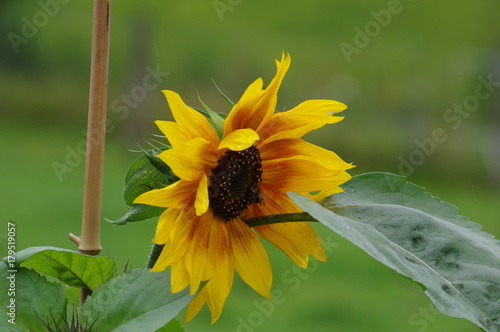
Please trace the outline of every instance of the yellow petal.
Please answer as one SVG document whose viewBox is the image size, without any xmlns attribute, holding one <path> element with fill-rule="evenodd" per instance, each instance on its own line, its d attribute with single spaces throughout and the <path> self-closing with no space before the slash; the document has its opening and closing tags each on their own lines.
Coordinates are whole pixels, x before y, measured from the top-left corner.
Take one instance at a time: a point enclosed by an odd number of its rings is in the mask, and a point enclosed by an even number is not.
<svg viewBox="0 0 500 332">
<path fill-rule="evenodd" d="M 210 213 L 205 213 L 204 215 L 197 217 L 190 230 L 190 246 L 185 255 L 185 262 L 190 278 L 190 295 L 194 294 L 198 289 L 201 281 L 204 280 L 203 278 L 207 260 L 207 255 L 209 246 L 210 228 L 210 224 L 213 219 L 213 215 Z"/>
<path fill-rule="evenodd" d="M 158 258 L 151 270 L 151 272 L 159 272 L 164 271 L 167 266 L 168 265 L 166 265 L 162 263 L 162 259 L 167 253 L 170 244 L 167 243 L 162 250 L 159 257 Z"/>
<path fill-rule="evenodd" d="M 193 228 L 197 221 L 197 218 L 193 209 L 182 209 L 178 215 L 170 230 L 168 241 L 168 246 L 166 245 L 153 268 L 154 271 L 161 271 L 165 269 L 165 267 L 175 264 L 181 260 L 185 259 L 186 254 L 192 245 L 192 234 Z M 157 230 L 155 239 L 160 236 Z"/>
<path fill-rule="evenodd" d="M 188 130 L 182 125 L 175 122 L 169 121 L 159 121 L 154 122 L 166 137 L 169 142 L 173 147 L 177 147 L 180 144 L 190 140 L 197 137 L 190 137 L 188 134 Z"/>
<path fill-rule="evenodd" d="M 316 201 L 319 201 L 325 198 L 334 194 L 339 193 L 343 191 L 343 189 L 337 186 L 333 186 L 331 187 L 320 191 L 320 192 L 313 195 L 307 195 L 311 198 Z M 350 174 L 346 172 L 343 172 L 333 176 L 333 181 L 340 184 L 340 183 L 344 183 L 351 179 L 352 178 Z"/>
<path fill-rule="evenodd" d="M 261 242 L 256 235 L 240 218 L 236 218 L 228 223 L 234 257 L 234 265 L 237 272 L 246 283 L 260 294 L 270 300 L 270 290 L 272 283 L 272 273 L 270 263 L 266 252 Z"/>
<path fill-rule="evenodd" d="M 232 247 L 228 226 L 229 222 L 214 218 L 210 224 L 210 232 L 206 264 L 204 273 L 203 280 L 209 280 L 206 286 L 206 300 L 211 312 L 212 320 L 212 324 L 218 319 L 222 312 L 226 300 L 228 296 L 233 283 L 234 272 Z"/>
<path fill-rule="evenodd" d="M 209 141 L 213 147 L 217 146 L 219 142 L 219 139 L 206 118 L 202 114 L 186 105 L 177 93 L 169 90 L 163 90 L 163 92 L 166 97 L 173 115 L 177 123 L 181 125 L 183 130 L 185 130 L 185 134 L 188 138 L 193 139 L 199 137 L 201 137 Z"/>
<path fill-rule="evenodd" d="M 259 138 L 259 136 L 254 130 L 246 128 L 248 129 L 239 129 L 232 132 L 224 137 L 222 141 L 218 147 L 219 150 L 225 148 L 227 148 L 233 151 L 241 151 L 246 149 L 252 146 Z"/>
<path fill-rule="evenodd" d="M 186 320 L 191 319 L 200 309 L 202 305 L 206 302 L 211 310 L 212 316 L 212 323 L 219 318 L 233 282 L 234 269 L 233 264 L 233 256 L 231 248 L 231 240 L 229 234 L 227 222 L 213 217 L 212 213 L 207 213 L 200 217 L 197 217 L 197 221 L 191 231 L 191 246 L 185 256 L 185 265 L 190 277 L 190 294 L 194 294 L 199 288 L 201 280 L 209 280 L 202 290 L 195 299 L 196 301 L 188 310 Z"/>
<path fill-rule="evenodd" d="M 345 182 L 343 179 L 348 175 L 344 170 L 330 169 L 324 167 L 314 162 L 307 160 L 293 159 L 272 163 L 262 163 L 262 185 L 268 186 L 274 191 L 285 193 L 291 191 L 302 193 L 306 193 L 325 190 L 328 190 Z"/>
<path fill-rule="evenodd" d="M 157 156 L 161 159 L 171 168 L 173 173 L 180 178 L 189 181 L 196 181 L 200 180 L 205 171 L 214 168 L 217 164 L 218 157 L 214 150 L 212 150 L 209 142 L 202 138 L 197 138 L 183 143 L 176 147 L 162 152 Z"/>
<path fill-rule="evenodd" d="M 309 255 L 320 261 L 326 261 L 326 256 L 323 248 L 316 234 L 310 225 L 306 222 L 293 222 L 287 223 L 273 224 L 255 227 L 260 236 L 272 243 L 290 257 L 295 264 L 302 268 L 307 268 Z"/>
<path fill-rule="evenodd" d="M 229 114 L 224 124 L 224 134 L 227 135 L 237 129 L 249 128 L 258 131 L 264 124 L 268 122 L 271 118 L 275 110 L 277 99 L 277 92 L 286 73 L 290 65 L 290 56 L 283 54 L 280 62 L 276 60 L 277 71 L 275 76 L 269 85 L 265 90 L 261 90 L 262 84 L 261 79 L 257 80 L 248 88 L 240 99 L 235 105 Z"/>
<path fill-rule="evenodd" d="M 196 215 L 199 216 L 203 214 L 207 211 L 209 206 L 208 186 L 208 182 L 207 175 L 203 174 L 201 179 L 200 180 L 196 195 L 195 207 L 196 211 Z"/>
<path fill-rule="evenodd" d="M 258 131 L 261 138 L 262 144 L 275 140 L 287 138 L 299 138 L 311 131 L 319 128 L 327 124 L 335 123 L 341 121 L 343 117 L 332 116 L 333 113 L 337 113 L 347 108 L 345 104 L 336 101 L 328 100 L 309 100 L 300 104 L 296 107 L 286 112 L 277 113 Z"/>
<path fill-rule="evenodd" d="M 298 159 L 310 161 L 328 169 L 335 170 L 346 170 L 354 167 L 354 166 L 345 162 L 335 153 L 310 143 L 298 138 L 290 138 L 288 139 L 282 139 L 263 145 L 259 150 L 262 159 L 264 164 L 274 163 L 280 161 Z"/>
<path fill-rule="evenodd" d="M 186 288 L 189 284 L 189 276 L 183 260 L 180 260 L 180 261 L 173 265 L 172 264 L 171 273 L 171 289 L 172 293 L 176 293 Z"/>
<path fill-rule="evenodd" d="M 295 264 L 305 269 L 308 264 L 308 256 L 310 255 L 321 261 L 326 260 L 323 248 L 316 233 L 307 222 L 289 222 L 291 223 L 273 224 L 262 226 L 254 227 L 255 231 L 263 238 L 272 243 L 290 257 Z M 265 204 L 256 204 L 251 206 L 247 217 L 286 213 L 293 213 L 301 211 L 288 197 L 283 194 L 273 193 L 263 187 L 264 200 Z"/>
<path fill-rule="evenodd" d="M 136 204 L 144 204 L 161 207 L 172 207 L 177 209 L 181 209 L 191 203 L 196 194 L 198 185 L 197 182 L 186 181 L 181 179 L 164 188 L 151 190 L 142 194 L 135 199 L 133 203 Z"/>
<path fill-rule="evenodd" d="M 206 302 L 205 295 L 206 291 L 203 290 L 199 293 L 198 293 L 190 303 L 187 310 L 185 318 L 184 323 L 188 323 L 195 316 L 196 316 Z"/>
<path fill-rule="evenodd" d="M 157 244 L 162 245 L 162 244 L 171 243 L 171 233 L 175 223 L 180 214 L 182 210 L 173 208 L 169 208 L 162 213 L 159 218 L 156 228 L 155 236 L 153 241 Z"/>
</svg>

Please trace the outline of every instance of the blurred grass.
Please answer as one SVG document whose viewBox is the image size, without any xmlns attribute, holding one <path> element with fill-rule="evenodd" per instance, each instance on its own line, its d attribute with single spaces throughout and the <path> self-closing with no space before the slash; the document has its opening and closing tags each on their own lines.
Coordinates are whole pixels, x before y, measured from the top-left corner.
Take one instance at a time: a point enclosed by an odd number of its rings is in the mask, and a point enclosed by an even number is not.
<svg viewBox="0 0 500 332">
<path fill-rule="evenodd" d="M 474 92 L 478 75 L 486 76 L 498 70 L 500 32 L 497 28 L 500 3 L 492 0 L 441 2 L 400 2 L 403 10 L 348 63 L 339 46 L 343 42 L 353 44 L 355 26 L 363 29 L 373 18 L 370 12 L 386 9 L 388 1 L 329 2 L 316 0 L 305 2 L 253 1 L 244 1 L 219 18 L 212 2 L 166 2 L 148 3 L 125 0 L 112 4 L 109 100 L 109 118 L 115 127 L 107 137 L 102 216 L 109 219 L 119 218 L 125 211 L 121 190 L 126 169 L 137 155 L 128 151 L 157 133 L 152 120 L 171 118 L 160 89 L 171 89 L 179 92 L 188 103 L 197 106 L 197 91 L 214 110 L 228 111 L 228 107 L 213 87 L 209 75 L 235 101 L 246 86 L 259 76 L 267 84 L 274 74 L 274 60 L 284 51 L 292 54 L 292 65 L 280 91 L 277 110 L 287 110 L 305 100 L 315 98 L 335 99 L 347 103 L 346 120 L 307 135 L 307 140 L 333 150 L 346 160 L 357 165 L 352 174 L 374 171 L 398 172 L 399 156 L 406 158 L 415 148 L 414 140 L 428 138 L 434 128 L 442 128 L 448 136 L 410 177 L 411 181 L 426 188 L 435 195 L 459 207 L 460 212 L 498 237 L 500 233 L 500 196 L 498 184 L 494 179 L 499 170 L 491 157 L 498 149 L 494 136 L 499 130 L 495 122 L 499 115 L 498 91 L 465 120 L 458 129 L 452 130 L 442 117 L 445 111 Z M 6 37 L 0 40 L 0 141 L 2 155 L 0 201 L 2 220 L 16 222 L 18 249 L 42 244 L 73 248 L 66 234 L 80 232 L 84 166 L 83 158 L 60 183 L 52 166 L 54 161 L 64 163 L 70 149 L 76 149 L 84 138 L 88 91 L 92 2 L 73 2 L 64 5 L 16 54 Z M 433 314 L 420 288 L 373 260 L 349 243 L 317 226 L 323 240 L 336 244 L 328 263 L 320 263 L 314 271 L 298 275 L 287 257 L 268 245 L 274 272 L 274 289 L 282 292 L 283 303 L 275 304 L 274 312 L 250 329 L 257 331 L 460 331 L 477 331 L 475 327 L 465 321 Z M 102 222 L 103 254 L 114 257 L 120 270 L 127 262 L 134 267 L 145 266 L 155 227 L 155 219 L 119 227 Z M 186 331 L 246 331 L 240 321 L 259 320 L 258 307 L 265 300 L 237 280 L 221 319 L 210 327 L 207 309 L 186 326 Z M 42 9 L 37 2 L 4 2 L 0 3 L 0 34 L 21 33 L 23 16 L 29 19 Z M 123 96 L 142 84 L 148 68 L 158 67 L 168 75 L 122 119 L 120 111 L 111 106 L 115 101 L 123 107 Z"/>
</svg>

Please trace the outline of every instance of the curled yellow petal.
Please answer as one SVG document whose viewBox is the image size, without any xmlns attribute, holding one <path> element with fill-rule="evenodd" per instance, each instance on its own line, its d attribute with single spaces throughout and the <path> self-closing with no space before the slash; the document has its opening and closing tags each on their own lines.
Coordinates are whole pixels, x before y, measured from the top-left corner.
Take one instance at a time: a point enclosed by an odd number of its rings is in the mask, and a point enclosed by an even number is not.
<svg viewBox="0 0 500 332">
<path fill-rule="evenodd" d="M 258 140 L 259 140 L 259 136 L 254 130 L 246 128 L 247 129 L 239 129 L 232 132 L 223 138 L 222 142 L 219 145 L 218 149 L 228 148 L 233 151 L 241 151 L 246 149 L 250 147 Z"/>
<path fill-rule="evenodd" d="M 311 131 L 320 128 L 326 124 L 332 124 L 340 121 L 344 118 L 332 115 L 348 108 L 345 104 L 331 100 L 309 100 L 300 104 L 296 107 L 288 111 L 274 114 L 270 121 L 258 131 L 263 143 L 286 138 L 299 138 Z"/>
<path fill-rule="evenodd" d="M 262 79 L 258 79 L 247 88 L 243 95 L 230 112 L 224 124 L 224 133 L 227 134 L 235 130 L 245 128 L 249 128 L 257 131 L 270 120 L 274 113 L 277 101 L 277 93 L 283 79 L 290 66 L 291 60 L 290 56 L 283 53 L 280 61 L 276 60 L 277 71 L 275 76 L 266 89 L 262 91 Z"/>
</svg>

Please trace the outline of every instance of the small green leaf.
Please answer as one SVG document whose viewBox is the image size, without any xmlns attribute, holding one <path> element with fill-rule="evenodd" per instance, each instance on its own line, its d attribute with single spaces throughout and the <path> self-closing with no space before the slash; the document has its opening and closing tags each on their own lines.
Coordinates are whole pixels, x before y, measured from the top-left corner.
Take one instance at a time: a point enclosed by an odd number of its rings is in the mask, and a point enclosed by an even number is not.
<svg viewBox="0 0 500 332">
<path fill-rule="evenodd" d="M 67 249 L 45 246 L 47 247 L 32 247 L 19 251 L 14 255 L 15 261 L 17 266 L 29 267 L 45 274 L 56 278 L 69 286 L 84 288 L 93 291 L 102 284 L 115 275 L 115 265 L 112 259 L 101 256 L 99 257 L 86 255 Z"/>
<path fill-rule="evenodd" d="M 345 191 L 334 195 L 327 199 L 324 207 L 306 197 L 293 193 L 288 193 L 293 201 L 302 209 L 329 228 L 346 238 L 376 259 L 400 273 L 412 279 L 425 287 L 425 292 L 439 311 L 448 316 L 464 318 L 488 331 L 500 331 L 500 248 L 499 241 L 489 234 L 481 232 L 481 226 L 471 222 L 466 218 L 458 215 L 458 209 L 432 196 L 416 185 L 407 182 L 403 177 L 385 173 L 370 173 L 355 177 L 343 186 Z"/>
<path fill-rule="evenodd" d="M 56 324 L 59 326 L 65 326 L 65 316 L 67 304 L 65 291 L 63 285 L 59 283 L 50 282 L 35 271 L 26 268 L 18 267 L 16 272 L 8 272 L 7 264 L 0 262 L 0 278 L 1 283 L 8 283 L 5 288 L 1 287 L 2 291 L 0 297 L 1 302 L 0 315 L 2 316 L 0 320 L 0 326 L 2 331 L 46 331 L 42 321 L 54 328 Z M 13 287 L 9 286 L 10 282 L 7 277 L 13 278 Z M 7 291 L 11 289 L 15 293 L 10 295 Z M 15 317 L 14 321 L 7 321 Z M 11 298 L 15 301 L 11 303 Z M 15 325 L 11 323 L 15 321 Z"/>
<path fill-rule="evenodd" d="M 186 307 L 193 297 L 189 295 L 188 289 L 174 294 L 170 292 L 170 275 L 168 271 L 158 272 L 151 272 L 147 269 L 136 269 L 124 274 L 120 275 L 104 284 L 89 297 L 82 308 L 82 316 L 89 322 L 96 320 L 97 331 L 118 331 L 122 332 L 153 331 L 162 328 L 169 322 L 176 317 L 178 313 Z"/>
</svg>

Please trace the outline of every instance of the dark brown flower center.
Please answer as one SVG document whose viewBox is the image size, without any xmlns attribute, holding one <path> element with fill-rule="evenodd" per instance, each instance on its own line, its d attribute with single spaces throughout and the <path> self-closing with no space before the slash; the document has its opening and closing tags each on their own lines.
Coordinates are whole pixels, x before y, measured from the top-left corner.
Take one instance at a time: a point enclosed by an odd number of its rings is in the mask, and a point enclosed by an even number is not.
<svg viewBox="0 0 500 332">
<path fill-rule="evenodd" d="M 210 183 L 208 187 L 209 199 L 209 204 L 213 210 L 214 214 L 224 220 L 229 221 L 241 215 L 248 207 L 254 203 L 261 203 L 262 199 L 259 186 L 261 181 L 262 171 L 262 167 L 260 154 L 258 150 L 254 145 L 249 148 L 241 151 L 233 151 L 229 150 L 218 160 L 218 164 L 211 172 L 210 179 Z"/>
</svg>

